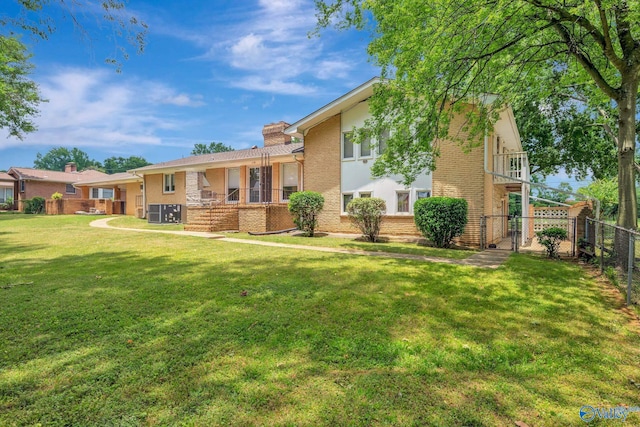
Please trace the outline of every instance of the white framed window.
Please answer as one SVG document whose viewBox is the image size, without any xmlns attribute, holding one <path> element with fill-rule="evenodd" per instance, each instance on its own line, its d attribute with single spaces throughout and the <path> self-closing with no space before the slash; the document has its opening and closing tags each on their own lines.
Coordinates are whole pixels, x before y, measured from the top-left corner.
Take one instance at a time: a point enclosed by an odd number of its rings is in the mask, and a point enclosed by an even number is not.
<svg viewBox="0 0 640 427">
<path fill-rule="evenodd" d="M 354 159 L 354 144 L 352 138 L 352 132 L 346 132 L 342 134 L 342 159 Z"/>
<path fill-rule="evenodd" d="M 284 163 L 282 166 L 282 200 L 285 201 L 289 200 L 289 196 L 293 193 L 298 191 L 298 163 Z"/>
<path fill-rule="evenodd" d="M 175 174 L 164 174 L 164 187 L 163 192 L 166 193 L 171 193 L 175 192 Z"/>
<path fill-rule="evenodd" d="M 74 184 L 66 184 L 65 189 L 65 193 L 68 194 L 76 194 L 76 188 L 72 185 Z"/>
<path fill-rule="evenodd" d="M 378 155 L 383 155 L 386 150 L 387 146 L 387 142 L 390 136 L 390 134 L 389 130 L 383 130 L 379 136 L 378 139 L 378 144 L 377 151 Z"/>
<path fill-rule="evenodd" d="M 372 153 L 371 142 L 369 138 L 366 138 L 365 140 L 361 142 L 360 147 L 360 157 L 371 157 Z"/>
<path fill-rule="evenodd" d="M 420 189 L 416 189 L 416 200 L 427 198 L 431 197 L 431 191 L 429 190 Z"/>
<path fill-rule="evenodd" d="M 240 194 L 240 168 L 228 168 L 227 171 L 227 193 L 226 200 L 230 202 L 238 202 Z"/>
<path fill-rule="evenodd" d="M 347 211 L 347 206 L 353 199 L 354 198 L 353 193 L 343 193 L 342 198 L 342 211 L 345 212 Z"/>
<path fill-rule="evenodd" d="M 114 189 L 112 188 L 99 188 L 95 187 L 91 189 L 91 199 L 110 199 L 114 197 Z"/>
<path fill-rule="evenodd" d="M 372 196 L 372 192 L 368 191 L 369 192 L 359 192 L 359 197 L 362 198 L 371 198 Z"/>
<path fill-rule="evenodd" d="M 396 206 L 396 213 L 408 213 L 410 212 L 409 208 L 410 204 L 410 191 L 397 191 L 396 194 L 397 203 Z"/>
<path fill-rule="evenodd" d="M 13 198 L 13 188 L 9 188 L 8 187 L 4 188 L 0 188 L 0 203 L 5 203 L 8 199 Z"/>
</svg>

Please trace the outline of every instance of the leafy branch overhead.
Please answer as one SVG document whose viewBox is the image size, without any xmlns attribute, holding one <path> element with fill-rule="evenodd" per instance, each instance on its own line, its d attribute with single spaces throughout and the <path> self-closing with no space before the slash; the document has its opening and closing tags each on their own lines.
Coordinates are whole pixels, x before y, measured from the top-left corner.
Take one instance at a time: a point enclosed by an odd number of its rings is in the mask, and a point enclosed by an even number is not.
<svg viewBox="0 0 640 427">
<path fill-rule="evenodd" d="M 507 103 L 515 103 L 525 96 L 542 100 L 556 87 L 540 76 L 551 76 L 576 89 L 575 93 L 588 96 L 588 106 L 611 104 L 618 126 L 615 130 L 619 201 L 618 225 L 636 228 L 635 158 L 636 132 L 636 108 L 640 78 L 640 2 L 623 0 L 577 0 L 569 3 L 552 0 L 408 0 L 400 2 L 374 2 L 362 0 L 317 0 L 318 30 L 333 24 L 341 28 L 353 27 L 371 32 L 372 38 L 368 50 L 373 62 L 381 67 L 383 77 L 391 78 L 386 84 L 380 85 L 370 103 L 373 117 L 359 133 L 361 138 L 378 136 L 383 129 L 393 129 L 385 155 L 381 156 L 375 170 L 376 174 L 402 174 L 409 183 L 420 171 L 434 168 L 439 146 L 445 136 L 469 147 L 480 143 L 486 126 Z M 451 127 L 451 118 L 456 109 L 467 119 L 462 126 Z M 483 94 L 498 94 L 492 103 L 483 102 Z"/>
</svg>

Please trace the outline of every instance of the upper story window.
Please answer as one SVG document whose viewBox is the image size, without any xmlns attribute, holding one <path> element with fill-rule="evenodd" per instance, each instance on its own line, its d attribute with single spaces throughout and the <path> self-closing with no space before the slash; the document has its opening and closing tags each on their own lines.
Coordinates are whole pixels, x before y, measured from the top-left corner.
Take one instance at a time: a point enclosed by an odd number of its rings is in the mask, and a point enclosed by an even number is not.
<svg viewBox="0 0 640 427">
<path fill-rule="evenodd" d="M 384 154 L 387 148 L 387 142 L 389 138 L 390 135 L 389 130 L 386 130 L 382 131 L 378 138 L 378 151 L 377 149 L 378 154 Z"/>
<path fill-rule="evenodd" d="M 353 159 L 354 157 L 354 146 L 351 132 L 346 132 L 344 133 L 343 134 L 343 138 L 342 149 L 343 159 Z"/>
<path fill-rule="evenodd" d="M 166 193 L 171 193 L 175 192 L 175 174 L 164 174 L 164 188 L 163 192 Z"/>
<path fill-rule="evenodd" d="M 363 157 L 371 157 L 372 155 L 371 142 L 369 138 L 366 138 L 360 145 L 360 156 Z"/>
<path fill-rule="evenodd" d="M 66 184 L 65 192 L 68 194 L 76 194 L 76 188 L 72 185 L 74 184 Z"/>
</svg>

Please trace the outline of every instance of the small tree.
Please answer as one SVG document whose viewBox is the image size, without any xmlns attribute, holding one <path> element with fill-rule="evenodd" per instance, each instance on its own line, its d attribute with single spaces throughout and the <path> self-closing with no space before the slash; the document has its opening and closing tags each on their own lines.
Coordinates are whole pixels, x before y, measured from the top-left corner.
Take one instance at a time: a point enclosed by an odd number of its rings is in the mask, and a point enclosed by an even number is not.
<svg viewBox="0 0 640 427">
<path fill-rule="evenodd" d="M 465 199 L 461 199 L 446 197 L 432 197 L 417 200 L 414 206 L 414 220 L 418 229 L 434 246 L 441 248 L 445 248 L 450 246 L 454 238 L 462 234 L 467 223 L 467 203 Z"/>
<path fill-rule="evenodd" d="M 315 228 L 317 225 L 317 215 L 322 209 L 324 205 L 324 197 L 319 193 L 311 191 L 303 191 L 291 194 L 289 199 L 288 208 L 293 215 L 296 226 L 308 236 L 313 238 Z"/>
<path fill-rule="evenodd" d="M 360 230 L 365 238 L 371 242 L 377 242 L 379 236 L 383 215 L 386 209 L 386 205 L 384 200 L 379 198 L 356 198 L 347 204 L 347 212 L 352 224 Z"/>
<path fill-rule="evenodd" d="M 539 243 L 545 247 L 547 254 L 549 258 L 559 258 L 559 247 L 562 241 L 567 240 L 567 232 L 565 229 L 557 227 L 551 227 L 536 233 Z"/>
</svg>

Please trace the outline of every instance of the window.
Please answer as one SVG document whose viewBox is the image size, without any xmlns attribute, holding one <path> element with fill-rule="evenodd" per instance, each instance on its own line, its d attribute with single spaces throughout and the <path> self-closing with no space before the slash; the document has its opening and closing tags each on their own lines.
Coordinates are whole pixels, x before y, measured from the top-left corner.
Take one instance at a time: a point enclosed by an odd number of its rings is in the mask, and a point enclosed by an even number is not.
<svg viewBox="0 0 640 427">
<path fill-rule="evenodd" d="M 378 138 L 378 154 L 382 154 L 386 151 L 387 145 L 387 139 L 388 141 L 390 135 L 389 130 L 385 130 L 383 131 L 382 131 Z"/>
<path fill-rule="evenodd" d="M 11 188 L 0 188 L 0 203 L 5 203 L 8 199 L 13 198 L 13 189 Z"/>
<path fill-rule="evenodd" d="M 401 191 L 397 192 L 397 212 L 400 213 L 408 213 L 409 211 L 409 192 L 407 191 Z"/>
<path fill-rule="evenodd" d="M 24 180 L 20 180 L 19 183 L 19 191 L 21 192 L 25 192 L 25 182 Z"/>
<path fill-rule="evenodd" d="M 249 168 L 249 203 L 256 203 L 260 202 L 260 167 L 256 168 Z"/>
<path fill-rule="evenodd" d="M 369 138 L 366 138 L 360 145 L 360 153 L 361 157 L 369 157 L 372 155 L 371 146 L 371 142 Z"/>
<path fill-rule="evenodd" d="M 428 190 L 416 190 L 416 200 L 427 198 L 431 197 L 431 192 Z"/>
<path fill-rule="evenodd" d="M 372 193 L 370 192 L 360 192 L 359 195 L 360 198 L 370 198 L 372 197 Z"/>
<path fill-rule="evenodd" d="M 171 193 L 175 192 L 175 174 L 164 174 L 164 193 Z"/>
<path fill-rule="evenodd" d="M 240 179 L 240 168 L 228 168 L 227 171 L 227 201 L 235 202 L 239 201 Z"/>
<path fill-rule="evenodd" d="M 298 190 L 298 167 L 297 163 L 286 163 L 282 165 L 282 200 L 288 200 L 290 195 Z"/>
<path fill-rule="evenodd" d="M 76 188 L 72 185 L 74 184 L 66 184 L 65 192 L 68 194 L 76 194 Z"/>
<path fill-rule="evenodd" d="M 91 198 L 94 199 L 110 199 L 114 197 L 114 189 L 112 188 L 92 188 L 91 191 Z"/>
<path fill-rule="evenodd" d="M 353 199 L 353 194 L 349 193 L 347 194 L 343 194 L 343 204 L 342 208 L 343 212 L 346 212 L 347 210 L 347 206 Z"/>
<path fill-rule="evenodd" d="M 352 134 L 350 133 L 343 133 L 343 159 L 353 159 L 354 157 L 354 145 L 352 139 Z"/>
</svg>

